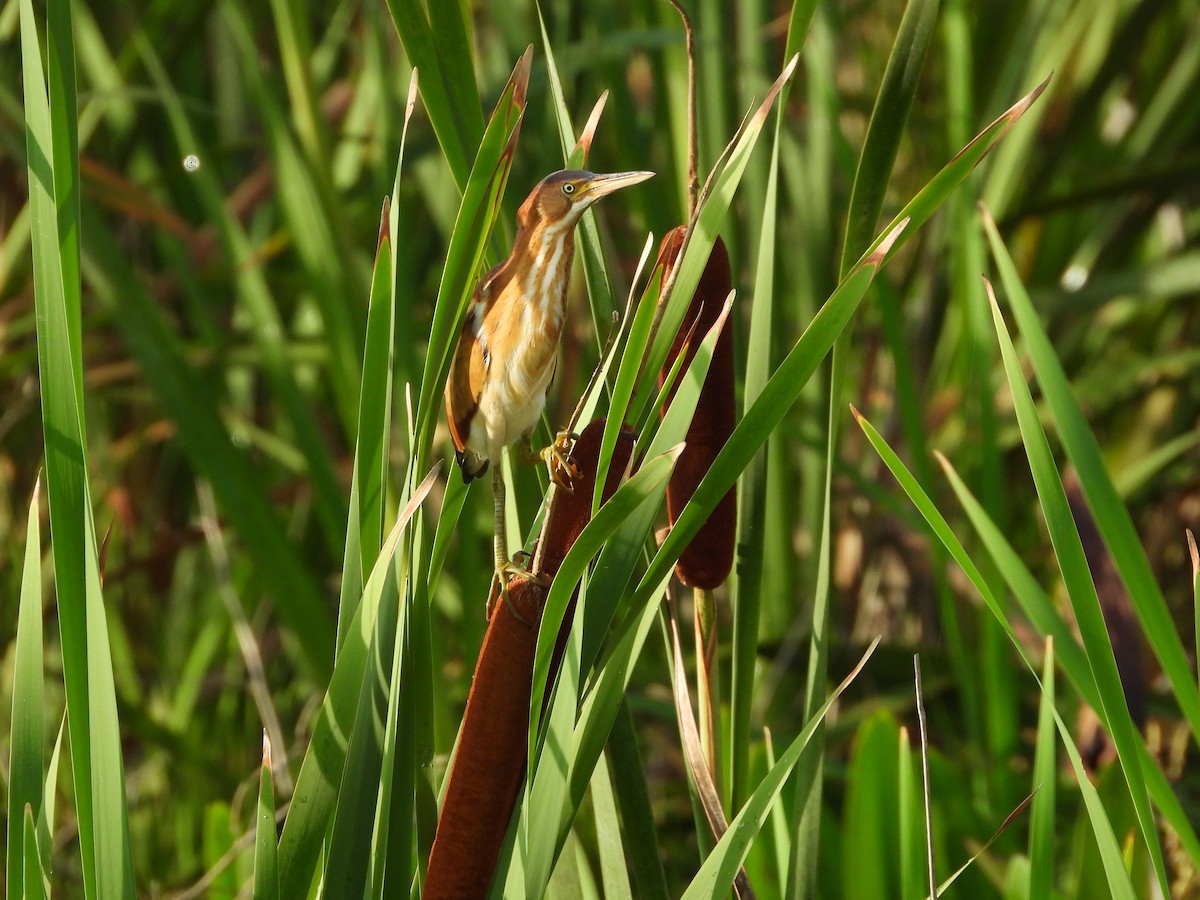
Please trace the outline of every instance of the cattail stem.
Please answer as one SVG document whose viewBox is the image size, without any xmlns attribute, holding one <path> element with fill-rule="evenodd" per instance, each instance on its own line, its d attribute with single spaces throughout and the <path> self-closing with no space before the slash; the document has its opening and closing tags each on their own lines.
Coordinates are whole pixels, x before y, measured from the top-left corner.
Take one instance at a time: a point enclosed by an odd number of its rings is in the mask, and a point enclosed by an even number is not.
<svg viewBox="0 0 1200 900">
<path fill-rule="evenodd" d="M 704 746 L 705 756 L 719 791 L 721 782 L 720 753 L 720 707 L 719 670 L 716 664 L 717 634 L 717 613 L 715 599 L 712 592 L 703 588 L 693 588 L 693 594 L 697 668 L 696 672 L 699 715 L 699 728 Z"/>
</svg>

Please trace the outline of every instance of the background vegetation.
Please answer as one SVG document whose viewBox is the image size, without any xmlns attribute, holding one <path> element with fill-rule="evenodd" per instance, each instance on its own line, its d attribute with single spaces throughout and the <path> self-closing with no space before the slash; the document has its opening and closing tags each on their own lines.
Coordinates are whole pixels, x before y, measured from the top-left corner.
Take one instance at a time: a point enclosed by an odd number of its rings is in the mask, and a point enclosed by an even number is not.
<svg viewBox="0 0 1200 900">
<path fill-rule="evenodd" d="M 741 858 L 758 896 L 921 897 L 929 893 L 912 655 L 922 663 L 934 869 L 939 883 L 979 853 L 949 891 L 972 897 L 1194 896 L 1200 887 L 1195 744 L 1199 730 L 1193 576 L 1183 529 L 1200 519 L 1199 224 L 1200 10 L 1189 0 L 827 3 L 697 0 L 699 166 L 718 170 L 686 268 L 697 269 L 718 232 L 733 258 L 739 406 L 750 424 L 716 476 L 739 480 L 739 562 L 717 596 L 722 793 L 730 819 L 754 796 L 762 802 L 717 850 L 695 805 L 679 736 L 663 590 L 673 556 L 653 550 L 668 456 L 632 485 L 579 609 L 606 609 L 612 627 L 574 625 L 577 652 L 532 743 L 531 780 L 503 867 L 511 895 L 650 897 L 727 891 Z M 652 309 L 659 288 L 634 272 L 644 243 L 686 220 L 686 55 L 677 13 L 662 0 L 544 4 L 497 2 L 71 4 L 0 4 L 0 668 L 0 766 L 8 800 L 7 888 L 35 895 L 43 873 L 56 896 L 300 896 L 320 872 L 327 896 L 415 892 L 485 622 L 491 511 L 485 489 L 465 491 L 449 467 L 422 481 L 449 446 L 440 408 L 441 362 L 475 276 L 507 252 L 517 206 L 538 178 L 560 167 L 596 98 L 609 92 L 588 161 L 593 170 L 653 169 L 659 177 L 608 200 L 582 233 L 568 329 L 542 439 L 568 420 L 597 361 L 613 309 Z M 659 426 L 636 332 L 627 322 L 596 411 L 622 396 L 654 459 L 680 440 L 696 391 L 680 389 L 679 419 Z M 958 151 L 1053 72 L 1048 88 L 978 168 Z M 511 467 L 522 538 L 533 533 L 545 474 Z M 877 634 L 882 644 L 810 741 L 803 729 Z M 800 61 L 765 118 L 753 118 L 731 157 L 720 154 L 796 51 Z M 910 218 L 886 267 L 855 264 L 899 213 Z M 534 48 L 526 98 L 504 85 L 528 44 Z M 573 740 L 569 768 L 554 768 L 555 735 Z M 271 821 L 301 791 L 278 847 Z M 414 61 L 421 97 L 404 116 Z M 259 778 L 264 728 L 273 778 Z M 515 152 L 502 155 L 524 106 Z"/>
</svg>

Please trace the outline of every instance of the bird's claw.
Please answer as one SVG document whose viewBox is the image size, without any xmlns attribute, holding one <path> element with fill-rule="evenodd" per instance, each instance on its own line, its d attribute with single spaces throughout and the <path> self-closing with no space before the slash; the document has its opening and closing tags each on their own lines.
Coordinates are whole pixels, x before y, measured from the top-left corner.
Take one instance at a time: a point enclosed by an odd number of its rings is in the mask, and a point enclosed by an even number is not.
<svg viewBox="0 0 1200 900">
<path fill-rule="evenodd" d="M 571 455 L 579 435 L 566 431 L 561 431 L 556 435 L 553 443 L 541 451 L 539 455 L 547 464 L 551 481 L 567 493 L 574 493 L 574 483 L 583 476 Z"/>
<path fill-rule="evenodd" d="M 494 576 L 499 586 L 499 595 L 515 619 L 527 627 L 531 627 L 531 623 L 518 610 L 509 595 L 508 583 L 511 578 L 517 577 L 546 589 L 550 588 L 550 580 L 548 576 L 530 571 L 528 567 L 531 561 L 530 555 L 524 551 L 517 551 L 512 559 L 497 564 Z M 489 620 L 494 612 L 495 604 L 490 597 L 485 614 Z"/>
</svg>

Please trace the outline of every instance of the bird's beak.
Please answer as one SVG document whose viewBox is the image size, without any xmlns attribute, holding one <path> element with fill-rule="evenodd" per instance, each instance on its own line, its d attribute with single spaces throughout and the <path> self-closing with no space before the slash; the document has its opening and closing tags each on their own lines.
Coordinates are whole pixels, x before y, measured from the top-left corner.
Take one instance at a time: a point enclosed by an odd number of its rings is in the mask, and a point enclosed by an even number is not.
<svg viewBox="0 0 1200 900">
<path fill-rule="evenodd" d="M 582 186 L 581 196 L 593 201 L 618 190 L 642 182 L 652 177 L 655 173 L 648 171 L 634 171 L 621 173 L 594 175 Z"/>
</svg>

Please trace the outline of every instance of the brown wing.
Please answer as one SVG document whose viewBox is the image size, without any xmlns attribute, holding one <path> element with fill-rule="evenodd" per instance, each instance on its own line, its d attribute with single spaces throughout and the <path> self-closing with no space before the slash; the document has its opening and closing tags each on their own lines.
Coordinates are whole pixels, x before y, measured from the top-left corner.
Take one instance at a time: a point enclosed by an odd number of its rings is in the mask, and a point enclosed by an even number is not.
<svg viewBox="0 0 1200 900">
<path fill-rule="evenodd" d="M 481 339 L 482 304 L 474 300 L 469 309 L 454 355 L 445 394 L 448 422 L 455 449 L 461 453 L 469 440 L 471 424 L 477 411 L 486 370 L 485 359 L 485 347 Z"/>
<path fill-rule="evenodd" d="M 468 309 L 452 363 L 445 395 L 448 422 L 458 461 L 463 470 L 464 479 L 468 481 L 483 474 L 489 461 L 484 447 L 468 447 L 472 422 L 477 412 L 490 360 L 489 352 L 483 332 L 484 319 L 510 277 L 503 262 L 489 270 L 480 280 Z"/>
</svg>

